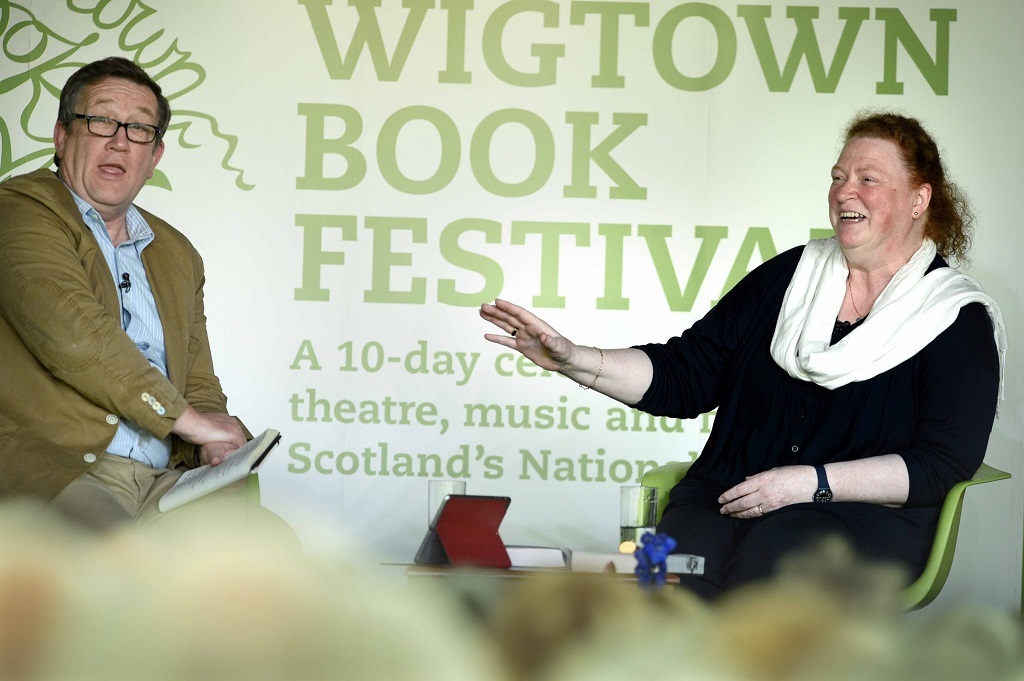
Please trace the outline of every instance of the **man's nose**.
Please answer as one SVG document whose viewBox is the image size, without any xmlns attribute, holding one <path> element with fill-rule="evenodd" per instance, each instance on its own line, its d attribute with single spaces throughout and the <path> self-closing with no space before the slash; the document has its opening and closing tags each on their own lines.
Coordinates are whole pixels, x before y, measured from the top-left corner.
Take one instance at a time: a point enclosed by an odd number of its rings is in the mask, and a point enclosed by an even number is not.
<svg viewBox="0 0 1024 681">
<path fill-rule="evenodd" d="M 108 146 L 112 146 L 116 148 L 127 148 L 131 143 L 128 137 L 128 131 L 126 126 L 122 125 L 113 136 L 108 138 Z"/>
</svg>

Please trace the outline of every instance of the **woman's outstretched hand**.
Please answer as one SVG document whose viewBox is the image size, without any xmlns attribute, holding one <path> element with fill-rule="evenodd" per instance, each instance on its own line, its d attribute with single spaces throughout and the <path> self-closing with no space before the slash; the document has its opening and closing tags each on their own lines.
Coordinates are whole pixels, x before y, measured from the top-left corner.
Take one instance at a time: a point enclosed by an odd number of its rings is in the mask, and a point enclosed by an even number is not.
<svg viewBox="0 0 1024 681">
<path fill-rule="evenodd" d="M 543 369 L 553 371 L 560 371 L 570 364 L 576 346 L 545 322 L 524 308 L 501 299 L 492 304 L 483 304 L 479 312 L 480 316 L 500 329 L 503 334 L 485 334 L 484 338 L 489 341 L 518 351 Z"/>
</svg>

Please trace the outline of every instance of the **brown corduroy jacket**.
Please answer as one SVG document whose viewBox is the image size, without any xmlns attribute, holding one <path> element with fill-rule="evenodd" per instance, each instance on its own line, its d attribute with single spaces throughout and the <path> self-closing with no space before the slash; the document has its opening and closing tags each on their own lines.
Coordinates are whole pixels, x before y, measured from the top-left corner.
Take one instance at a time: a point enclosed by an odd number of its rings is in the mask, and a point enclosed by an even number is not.
<svg viewBox="0 0 1024 681">
<path fill-rule="evenodd" d="M 70 193 L 53 171 L 43 169 L 0 183 L 0 498 L 25 495 L 49 499 L 90 468 L 111 441 L 121 419 L 127 419 L 159 438 L 166 437 L 188 403 L 201 412 L 226 413 L 226 400 L 213 367 L 203 306 L 204 267 L 200 256 L 185 236 L 157 217 L 141 211 L 156 237 L 142 255 L 165 336 L 168 378 L 153 368 L 120 326 L 119 300 L 113 279 L 93 234 L 84 222 Z M 170 466 L 192 466 L 193 446 L 174 437 Z"/>
</svg>

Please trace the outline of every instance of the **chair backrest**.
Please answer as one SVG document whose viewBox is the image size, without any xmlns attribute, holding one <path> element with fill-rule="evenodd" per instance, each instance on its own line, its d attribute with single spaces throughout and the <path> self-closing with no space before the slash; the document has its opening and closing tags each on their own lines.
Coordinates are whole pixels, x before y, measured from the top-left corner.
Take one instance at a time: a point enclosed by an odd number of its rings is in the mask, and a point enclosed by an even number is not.
<svg viewBox="0 0 1024 681">
<path fill-rule="evenodd" d="M 1007 472 L 995 468 L 983 463 L 972 478 L 957 484 L 947 494 L 941 510 L 936 529 L 936 536 L 926 565 L 920 576 L 904 590 L 904 606 L 906 610 L 911 611 L 922 608 L 934 600 L 946 582 L 954 555 L 965 491 L 969 486 L 994 481 L 1009 479 L 1011 475 Z"/>
<path fill-rule="evenodd" d="M 903 591 L 904 608 L 909 611 L 920 609 L 934 600 L 946 582 L 954 555 L 965 491 L 972 485 L 1009 479 L 1011 474 L 983 463 L 972 478 L 954 485 L 947 495 L 941 508 L 932 549 L 924 569 L 920 576 Z M 658 488 L 658 518 L 659 522 L 668 502 L 669 492 L 684 476 L 692 462 L 673 462 L 645 472 L 641 484 Z"/>
<path fill-rule="evenodd" d="M 657 521 L 660 521 L 669 499 L 669 492 L 684 476 L 692 462 L 672 462 L 644 472 L 640 483 L 644 486 L 657 488 L 658 494 Z"/>
</svg>

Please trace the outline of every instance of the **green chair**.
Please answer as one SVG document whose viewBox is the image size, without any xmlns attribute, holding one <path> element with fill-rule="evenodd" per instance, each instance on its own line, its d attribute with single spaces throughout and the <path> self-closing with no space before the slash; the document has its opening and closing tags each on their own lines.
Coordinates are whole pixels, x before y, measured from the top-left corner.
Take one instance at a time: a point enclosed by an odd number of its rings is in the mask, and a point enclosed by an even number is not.
<svg viewBox="0 0 1024 681">
<path fill-rule="evenodd" d="M 965 491 L 969 486 L 983 483 L 1009 479 L 1011 474 L 983 463 L 972 479 L 955 484 L 944 500 L 938 520 L 935 539 L 925 567 L 921 575 L 903 591 L 903 603 L 906 610 L 911 611 L 922 608 L 934 600 L 946 582 L 954 555 Z M 658 488 L 658 521 L 667 505 L 669 492 L 684 476 L 691 462 L 673 462 L 644 472 L 641 484 Z"/>
<path fill-rule="evenodd" d="M 259 474 L 253 473 L 246 478 L 245 487 L 246 487 L 245 492 L 248 502 L 257 506 L 261 505 L 261 493 L 258 475 Z"/>
</svg>

